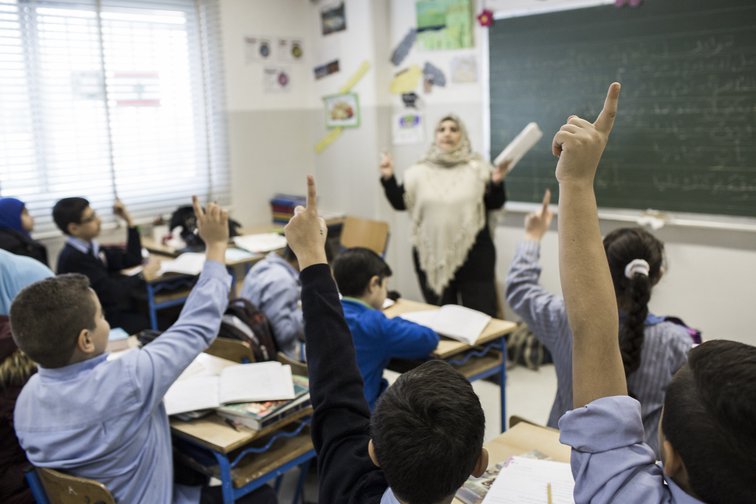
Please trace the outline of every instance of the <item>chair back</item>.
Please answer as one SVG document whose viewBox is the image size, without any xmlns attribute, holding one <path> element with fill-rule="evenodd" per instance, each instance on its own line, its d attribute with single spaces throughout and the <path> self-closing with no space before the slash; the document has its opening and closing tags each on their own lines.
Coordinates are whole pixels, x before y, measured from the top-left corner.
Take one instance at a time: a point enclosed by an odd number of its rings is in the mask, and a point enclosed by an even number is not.
<svg viewBox="0 0 756 504">
<path fill-rule="evenodd" d="M 283 364 L 286 364 L 290 366 L 293 374 L 307 377 L 308 376 L 306 363 L 298 360 L 292 359 L 282 352 L 277 353 L 277 360 Z"/>
<path fill-rule="evenodd" d="M 253 363 L 256 361 L 252 349 L 248 343 L 244 341 L 228 338 L 218 337 L 204 352 L 214 356 L 240 363 Z"/>
<path fill-rule="evenodd" d="M 365 219 L 351 216 L 347 216 L 343 224 L 340 239 L 342 247 L 346 248 L 359 247 L 367 248 L 382 256 L 384 255 L 388 244 L 389 236 L 389 226 L 387 222 Z"/>
<path fill-rule="evenodd" d="M 69 475 L 49 468 L 36 468 L 36 473 L 44 490 L 49 504 L 79 504 L 83 503 L 98 504 L 115 504 L 115 499 L 105 485 L 97 481 Z"/>
</svg>

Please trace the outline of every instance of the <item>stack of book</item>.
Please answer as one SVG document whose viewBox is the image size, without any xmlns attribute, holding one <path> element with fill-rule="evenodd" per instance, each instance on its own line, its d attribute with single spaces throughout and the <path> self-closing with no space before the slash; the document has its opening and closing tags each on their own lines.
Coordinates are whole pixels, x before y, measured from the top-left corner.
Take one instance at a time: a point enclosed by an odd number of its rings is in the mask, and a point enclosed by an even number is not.
<svg viewBox="0 0 756 504">
<path fill-rule="evenodd" d="M 307 377 L 292 375 L 294 385 L 295 395 L 294 399 L 230 404 L 222 406 L 216 409 L 218 415 L 228 420 L 237 426 L 243 426 L 253 430 L 259 430 L 310 406 L 309 383 Z"/>
<path fill-rule="evenodd" d="M 287 224 L 292 216 L 293 216 L 295 207 L 299 205 L 306 206 L 306 196 L 279 194 L 281 193 L 275 195 L 270 201 L 272 211 L 273 223 L 276 224 Z"/>
</svg>

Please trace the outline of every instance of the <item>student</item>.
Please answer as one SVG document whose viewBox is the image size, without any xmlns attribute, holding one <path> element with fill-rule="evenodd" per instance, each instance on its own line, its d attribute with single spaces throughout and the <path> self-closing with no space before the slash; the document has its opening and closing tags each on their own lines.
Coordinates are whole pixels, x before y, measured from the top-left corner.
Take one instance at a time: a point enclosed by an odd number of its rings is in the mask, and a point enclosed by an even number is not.
<svg viewBox="0 0 756 504">
<path fill-rule="evenodd" d="M 53 276 L 52 271 L 40 262 L 29 257 L 12 254 L 4 250 L 0 250 L 0 439 L 4 440 L 0 452 L 0 502 L 8 504 L 31 504 L 35 502 L 31 493 L 24 480 L 24 471 L 28 465 L 26 457 L 17 440 L 13 426 L 13 412 L 17 398 L 24 385 L 36 370 L 36 366 L 32 360 L 17 347 L 11 335 L 8 315 L 12 301 L 21 289 L 37 281 Z"/>
<path fill-rule="evenodd" d="M 571 465 L 575 481 L 575 502 L 610 503 L 752 503 L 756 494 L 756 430 L 756 347 L 724 340 L 709 341 L 691 350 L 687 362 L 675 375 L 667 390 L 659 435 L 663 466 L 657 465 L 653 451 L 645 444 L 639 403 L 628 395 L 623 363 L 616 335 L 619 329 L 616 297 L 600 234 L 593 183 L 598 163 L 614 122 L 619 94 L 619 83 L 610 87 L 603 110 L 594 124 L 573 115 L 554 137 L 552 150 L 559 156 L 556 173 L 560 188 L 559 209 L 559 248 L 561 281 L 569 323 L 574 336 L 573 367 L 573 409 L 560 419 L 560 441 L 572 447 Z"/>
<path fill-rule="evenodd" d="M 381 257 L 373 251 L 365 248 L 355 247 L 341 252 L 336 258 L 333 264 L 333 274 L 342 297 L 342 306 L 347 324 L 351 332 L 356 353 L 357 364 L 365 384 L 364 391 L 370 410 L 374 410 L 376 401 L 389 385 L 383 377 L 383 373 L 391 359 L 418 359 L 427 358 L 438 345 L 439 337 L 432 329 L 398 317 L 390 319 L 381 312 L 387 293 L 388 278 L 392 274 L 391 269 Z"/>
<path fill-rule="evenodd" d="M 74 273 L 84 274 L 89 280 L 91 286 L 102 304 L 106 319 L 114 327 L 120 327 L 132 334 L 149 327 L 148 316 L 137 308 L 135 296 L 141 295 L 145 290 L 144 277 L 149 278 L 157 271 L 158 263 L 147 263 L 143 274 L 128 277 L 120 274 L 121 269 L 133 267 L 142 263 L 140 236 L 125 206 L 117 199 L 113 209 L 114 213 L 125 221 L 128 227 L 126 248 L 100 246 L 96 239 L 101 229 L 101 221 L 86 199 L 78 197 L 60 199 L 53 208 L 53 217 L 57 226 L 67 237 L 66 243 L 59 255 L 57 265 L 57 274 Z"/>
<path fill-rule="evenodd" d="M 168 420 L 162 400 L 167 390 L 181 373 L 215 338 L 227 303 L 230 280 L 223 263 L 228 237 L 227 214 L 214 204 L 209 204 L 205 213 L 194 198 L 200 235 L 207 245 L 204 268 L 176 324 L 142 349 L 129 351 L 117 360 L 107 360 L 106 348 L 109 328 L 99 301 L 83 275 L 63 275 L 38 282 L 21 291 L 11 306 L 10 320 L 16 342 L 39 366 L 39 372 L 30 379 L 18 399 L 15 412 L 15 429 L 21 444 L 33 465 L 53 468 L 81 477 L 94 479 L 104 484 L 113 494 L 117 502 L 132 503 L 199 502 L 199 492 L 174 486 L 171 441 Z"/>
<path fill-rule="evenodd" d="M 342 312 L 337 290 L 325 257 L 326 225 L 317 215 L 315 186 L 312 177 L 308 177 L 307 208 L 298 207 L 285 230 L 287 241 L 299 260 L 310 387 L 315 413 L 312 424 L 312 437 L 318 456 L 319 502 L 346 504 L 367 503 L 398 504 L 448 503 L 470 474 L 481 475 L 488 465 L 488 453 L 483 447 L 484 415 L 478 399 L 468 381 L 448 364 L 437 360 L 430 361 L 400 376 L 394 385 L 389 387 L 378 402 L 372 418 L 363 394 L 363 385 L 355 360 L 354 346 Z"/>
<path fill-rule="evenodd" d="M 273 335 L 278 349 L 294 360 L 304 360 L 302 344 L 304 337 L 304 330 L 300 299 L 301 286 L 299 280 L 299 272 L 296 257 L 287 245 L 281 256 L 276 252 L 270 252 L 264 259 L 253 266 L 245 277 L 241 292 L 241 297 L 248 299 L 263 313 L 270 323 Z"/>
<path fill-rule="evenodd" d="M 687 353 L 693 342 L 686 329 L 649 313 L 648 306 L 653 286 L 661 279 L 664 259 L 664 246 L 657 238 L 641 228 L 620 228 L 606 235 L 603 242 L 620 311 L 620 327 L 619 338 L 629 390 L 640 402 L 647 443 L 658 453 L 658 426 L 666 389 L 674 373 L 687 361 Z M 558 419 L 572 406 L 572 334 L 569 329 L 563 298 L 546 291 L 538 282 L 541 270 L 539 263 L 540 243 L 552 219 L 552 213 L 549 209 L 550 194 L 547 189 L 541 210 L 527 216 L 525 222 L 525 240 L 519 244 L 507 278 L 507 300 L 511 307 L 528 325 L 535 335 L 550 351 L 554 361 L 557 378 L 557 393 L 548 421 L 548 426 L 557 427 Z"/>
<path fill-rule="evenodd" d="M 46 266 L 48 265 L 48 259 L 46 247 L 42 244 L 32 239 L 30 234 L 34 226 L 34 219 L 29 213 L 22 201 L 15 198 L 0 198 L 0 248 L 17 255 L 32 257 Z"/>
</svg>

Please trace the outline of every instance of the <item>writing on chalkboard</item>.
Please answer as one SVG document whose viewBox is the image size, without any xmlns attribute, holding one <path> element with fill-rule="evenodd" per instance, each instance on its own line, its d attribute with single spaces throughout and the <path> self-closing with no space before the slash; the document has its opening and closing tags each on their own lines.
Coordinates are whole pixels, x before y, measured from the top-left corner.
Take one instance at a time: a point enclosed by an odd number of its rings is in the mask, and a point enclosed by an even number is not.
<svg viewBox="0 0 756 504">
<path fill-rule="evenodd" d="M 616 80 L 623 84 L 619 115 L 596 180 L 597 200 L 602 207 L 638 209 L 655 208 L 665 211 L 747 216 L 756 216 L 756 51 L 756 35 L 751 20 L 756 18 L 756 4 L 748 0 L 668 0 L 664 2 L 648 2 L 638 9 L 618 9 L 606 6 L 497 20 L 489 32 L 490 56 L 491 150 L 496 153 L 504 146 L 502 139 L 512 138 L 523 124 L 535 120 L 541 127 L 545 135 L 520 162 L 521 167 L 506 178 L 510 200 L 539 202 L 546 187 L 557 189 L 553 175 L 555 161 L 550 151 L 549 139 L 572 113 L 593 121 L 607 84 Z"/>
</svg>

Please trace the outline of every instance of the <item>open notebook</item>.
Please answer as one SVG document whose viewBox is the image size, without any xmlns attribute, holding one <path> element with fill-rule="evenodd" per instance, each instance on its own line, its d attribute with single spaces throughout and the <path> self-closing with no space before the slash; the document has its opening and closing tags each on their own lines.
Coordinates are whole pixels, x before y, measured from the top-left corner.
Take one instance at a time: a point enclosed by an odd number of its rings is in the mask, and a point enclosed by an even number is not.
<svg viewBox="0 0 756 504">
<path fill-rule="evenodd" d="M 217 360 L 209 360 L 205 357 L 200 357 L 204 362 L 194 362 L 169 389 L 164 398 L 165 407 L 168 415 L 213 408 L 229 403 L 293 399 L 295 395 L 290 366 L 275 361 L 245 364 L 220 365 Z"/>
<path fill-rule="evenodd" d="M 457 305 L 445 305 L 438 309 L 411 312 L 400 315 L 404 319 L 429 327 L 439 334 L 473 345 L 492 318 L 488 315 L 472 309 Z"/>
<path fill-rule="evenodd" d="M 493 484 L 482 502 L 484 504 L 508 504 L 512 503 L 531 504 L 574 504 L 573 494 L 574 488 L 574 481 L 569 463 L 515 456 L 508 460 L 501 469 Z"/>
</svg>

